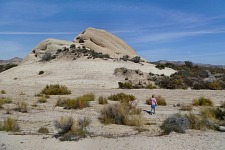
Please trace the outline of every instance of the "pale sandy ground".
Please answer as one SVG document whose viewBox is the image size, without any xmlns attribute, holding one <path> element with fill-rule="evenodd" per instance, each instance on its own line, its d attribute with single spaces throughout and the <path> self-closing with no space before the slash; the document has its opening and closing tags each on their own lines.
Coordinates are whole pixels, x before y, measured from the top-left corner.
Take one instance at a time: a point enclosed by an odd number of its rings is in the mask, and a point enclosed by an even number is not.
<svg viewBox="0 0 225 150">
<path fill-rule="evenodd" d="M 47 103 L 43 104 L 38 104 L 37 108 L 30 106 L 37 101 L 37 97 L 33 96 L 42 89 L 42 85 L 31 86 L 11 85 L 1 84 L 0 89 L 3 89 L 8 93 L 0 96 L 12 97 L 14 102 L 25 100 L 29 105 L 28 113 L 21 113 L 13 111 L 11 115 L 5 114 L 5 110 L 0 110 L 0 121 L 9 116 L 17 119 L 21 128 L 22 132 L 29 134 L 27 135 L 11 135 L 5 132 L 0 132 L 0 149 L 13 150 L 15 149 L 20 150 L 31 150 L 29 149 L 38 150 L 52 150 L 50 149 L 63 150 L 69 149 L 85 150 L 92 149 L 90 150 L 107 149 L 111 150 L 118 149 L 122 150 L 127 149 L 133 150 L 140 149 L 150 150 L 148 149 L 172 149 L 170 150 L 179 149 L 209 149 L 221 150 L 225 149 L 225 133 L 208 130 L 210 131 L 202 131 L 190 130 L 185 134 L 171 133 L 170 135 L 158 136 L 160 132 L 159 126 L 166 117 L 178 112 L 187 113 L 183 111 L 181 112 L 178 107 L 173 107 L 173 104 L 182 103 L 191 103 L 193 99 L 202 96 L 209 97 L 214 101 L 217 106 L 219 102 L 225 99 L 225 91 L 217 91 L 203 90 L 199 91 L 189 90 L 132 90 L 110 89 L 104 89 L 82 88 L 70 87 L 72 91 L 72 94 L 66 97 L 74 97 L 89 92 L 93 92 L 97 97 L 101 95 L 104 96 L 108 96 L 113 93 L 123 92 L 129 94 L 134 94 L 137 98 L 138 107 L 145 109 L 150 109 L 145 103 L 145 98 L 153 93 L 165 97 L 169 105 L 165 106 L 158 106 L 156 115 L 149 115 L 143 111 L 143 114 L 145 121 L 157 125 L 145 125 L 145 128 L 150 130 L 139 134 L 132 127 L 115 125 L 103 125 L 98 121 L 99 111 L 103 106 L 97 104 L 97 100 L 91 103 L 91 107 L 80 110 L 65 110 L 59 107 L 54 107 L 54 105 L 57 100 L 58 96 L 51 96 Z M 92 120 L 88 130 L 97 136 L 93 137 L 88 137 L 79 141 L 61 142 L 53 137 L 52 136 L 57 132 L 55 129 L 53 124 L 54 120 L 58 120 L 62 116 L 72 116 L 74 119 L 82 117 L 88 117 Z M 36 134 L 38 129 L 43 126 L 46 127 L 50 130 L 50 135 L 28 135 L 31 134 Z M 194 112 L 198 111 L 198 107 L 194 107 Z M 22 91 L 25 95 L 19 95 Z"/>
<path fill-rule="evenodd" d="M 32 60 L 25 63 L 15 68 L 5 71 L 0 74 L 0 90 L 5 90 L 6 94 L 0 96 L 9 97 L 13 99 L 13 104 L 5 104 L 3 108 L 12 108 L 16 107 L 15 103 L 19 101 L 26 101 L 29 105 L 28 113 L 23 113 L 12 111 L 12 115 L 6 114 L 5 109 L 0 109 L 0 121 L 9 116 L 17 119 L 22 132 L 29 135 L 13 135 L 0 131 L 0 150 L 59 150 L 73 149 L 82 150 L 90 150 L 106 149 L 110 150 L 119 149 L 123 150 L 128 149 L 132 150 L 143 149 L 147 150 L 152 149 L 169 149 L 173 150 L 178 149 L 210 149 L 221 150 L 225 149 L 225 134 L 221 132 L 211 131 L 202 131 L 190 130 L 185 134 L 180 134 L 174 133 L 164 136 L 158 136 L 161 131 L 159 127 L 164 119 L 177 112 L 187 113 L 183 111 L 181 112 L 179 107 L 173 107 L 173 104 L 182 103 L 191 103 L 193 99 L 202 96 L 210 98 L 218 105 L 220 101 L 225 100 L 225 91 L 217 91 L 203 90 L 199 91 L 189 90 L 126 90 L 116 89 L 118 81 L 123 80 L 113 75 L 114 69 L 120 67 L 125 67 L 129 69 L 139 69 L 144 72 L 149 73 L 162 74 L 169 75 L 175 72 L 171 69 L 159 70 L 155 68 L 153 64 L 144 63 L 144 65 L 127 62 L 108 60 L 96 60 L 57 61 L 53 61 L 45 63 L 36 62 Z M 54 107 L 59 96 L 51 96 L 47 103 L 44 104 L 37 103 L 37 99 L 34 95 L 38 93 L 47 84 L 54 84 L 58 83 L 63 84 L 71 88 L 72 94 L 64 97 L 74 98 L 88 92 L 92 92 L 96 95 L 96 99 L 100 96 L 109 96 L 110 94 L 122 92 L 135 95 L 137 106 L 142 109 L 149 109 L 149 106 L 145 104 L 145 99 L 153 94 L 160 95 L 166 98 L 168 106 L 158 106 L 156 115 L 149 115 L 143 111 L 144 122 L 150 124 L 143 127 L 150 131 L 139 133 L 132 127 L 115 125 L 104 125 L 100 123 L 98 119 L 100 110 L 105 106 L 98 105 L 97 100 L 91 102 L 91 107 L 80 110 L 65 110 L 59 107 Z M 88 137 L 79 141 L 65 142 L 61 142 L 53 137 L 57 132 L 54 126 L 54 121 L 60 119 L 61 116 L 71 116 L 75 119 L 85 117 L 90 118 L 91 123 L 87 130 L 95 137 Z M 50 135 L 37 135 L 37 132 L 40 127 L 46 127 L 50 130 Z M 46 71 L 43 75 L 37 75 L 40 70 Z M 199 108 L 194 107 L 193 112 L 198 113 Z M 31 106 L 36 103 L 38 107 Z M 111 101 L 108 103 L 115 103 Z"/>
</svg>

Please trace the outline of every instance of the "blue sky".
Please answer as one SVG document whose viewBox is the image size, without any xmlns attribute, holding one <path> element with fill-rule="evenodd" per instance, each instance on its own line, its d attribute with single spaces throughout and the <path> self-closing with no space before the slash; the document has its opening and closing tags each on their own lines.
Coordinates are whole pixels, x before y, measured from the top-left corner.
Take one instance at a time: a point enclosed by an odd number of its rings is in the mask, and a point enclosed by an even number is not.
<svg viewBox="0 0 225 150">
<path fill-rule="evenodd" d="M 225 0 L 0 0 L 0 59 L 8 59 L 17 56 L 24 58 L 38 43 L 47 38 L 54 38 L 72 41 L 77 34 L 89 27 L 104 29 L 118 36 L 135 49 L 139 55 L 151 61 L 164 60 L 184 61 L 186 60 L 199 63 L 221 64 L 225 65 Z"/>
</svg>

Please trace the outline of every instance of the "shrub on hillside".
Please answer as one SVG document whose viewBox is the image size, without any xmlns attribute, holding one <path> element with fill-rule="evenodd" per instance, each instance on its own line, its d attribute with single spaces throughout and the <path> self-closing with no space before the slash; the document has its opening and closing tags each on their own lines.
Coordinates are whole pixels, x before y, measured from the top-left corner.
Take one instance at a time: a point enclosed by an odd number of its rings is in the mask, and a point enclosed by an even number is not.
<svg viewBox="0 0 225 150">
<path fill-rule="evenodd" d="M 15 110 L 23 113 L 27 113 L 28 111 L 28 105 L 25 101 L 21 101 L 16 104 L 17 105 L 17 109 L 16 107 Z"/>
<path fill-rule="evenodd" d="M 193 105 L 196 106 L 214 106 L 214 105 L 213 101 L 209 98 L 206 98 L 202 96 L 203 97 L 200 97 L 196 99 L 193 100 Z"/>
<path fill-rule="evenodd" d="M 222 87 L 219 81 L 217 80 L 215 81 L 214 81 L 208 84 L 209 89 L 214 90 L 222 90 Z"/>
<path fill-rule="evenodd" d="M 52 56 L 52 54 L 50 53 L 45 53 L 42 57 L 41 61 L 50 61 Z"/>
<path fill-rule="evenodd" d="M 102 96 L 101 95 L 98 99 L 98 103 L 102 105 L 108 104 L 108 103 L 107 99 Z"/>
<path fill-rule="evenodd" d="M 58 121 L 55 121 L 55 127 L 58 131 L 58 135 L 55 137 L 57 137 L 62 141 L 67 141 L 78 140 L 86 137 L 88 133 L 86 127 L 90 124 L 90 120 L 87 118 L 79 119 L 76 121 L 74 121 L 72 117 L 60 117 L 62 118 Z"/>
<path fill-rule="evenodd" d="M 10 131 L 15 132 L 19 131 L 19 127 L 17 121 L 14 119 L 9 117 L 5 119 L 4 120 L 2 124 L 0 124 L 0 130 L 9 132 Z"/>
<path fill-rule="evenodd" d="M 137 106 L 132 106 L 131 104 L 127 103 L 120 103 L 118 104 L 112 104 L 107 106 L 102 109 L 100 113 L 101 113 L 99 118 L 102 123 L 107 124 L 113 124 L 124 125 L 135 126 L 139 127 L 142 125 L 142 121 L 141 110 L 136 107 Z"/>
<path fill-rule="evenodd" d="M 51 85 L 46 85 L 46 86 L 40 93 L 40 94 L 51 95 L 67 95 L 71 94 L 71 92 L 66 86 L 57 84 L 49 84 Z"/>
<path fill-rule="evenodd" d="M 124 93 L 119 93 L 115 94 L 111 94 L 108 98 L 109 100 L 116 101 L 125 102 L 134 101 L 136 99 L 135 96 L 131 95 L 128 95 Z"/>
<path fill-rule="evenodd" d="M 176 132 L 181 133 L 185 133 L 186 131 L 189 127 L 189 123 L 188 119 L 184 116 L 183 116 L 180 114 L 175 114 L 165 120 L 164 121 L 162 125 L 160 126 L 161 128 L 164 132 L 164 134 L 168 134 L 173 131 Z"/>
<path fill-rule="evenodd" d="M 163 64 L 157 64 L 155 67 L 161 70 L 164 69 L 165 69 L 165 65 Z"/>
</svg>

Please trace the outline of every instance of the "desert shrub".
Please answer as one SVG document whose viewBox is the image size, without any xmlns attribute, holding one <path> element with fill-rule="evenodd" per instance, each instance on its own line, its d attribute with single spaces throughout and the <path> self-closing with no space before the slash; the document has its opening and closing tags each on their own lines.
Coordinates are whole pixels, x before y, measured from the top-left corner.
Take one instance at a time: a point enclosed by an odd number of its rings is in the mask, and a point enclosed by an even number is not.
<svg viewBox="0 0 225 150">
<path fill-rule="evenodd" d="M 219 81 L 217 80 L 215 81 L 214 81 L 208 84 L 209 89 L 214 90 L 222 90 L 222 87 Z"/>
<path fill-rule="evenodd" d="M 221 107 L 220 105 L 221 108 L 225 108 L 225 101 L 221 101 L 220 103 Z"/>
<path fill-rule="evenodd" d="M 131 61 L 135 63 L 140 63 L 141 59 L 139 56 L 134 56 L 136 57 L 131 58 Z"/>
<path fill-rule="evenodd" d="M 40 97 L 39 96 L 38 101 L 40 103 L 46 103 L 47 101 L 46 95 L 45 97 L 44 95 Z"/>
<path fill-rule="evenodd" d="M 44 74 L 44 71 L 39 71 L 38 75 L 40 75 Z"/>
<path fill-rule="evenodd" d="M 162 125 L 160 127 L 164 132 L 164 134 L 168 134 L 173 131 L 176 132 L 181 133 L 185 133 L 186 131 L 189 127 L 189 123 L 188 119 L 184 116 L 183 116 L 180 114 L 175 114 L 165 120 L 164 121 Z"/>
<path fill-rule="evenodd" d="M 28 105 L 25 101 L 21 101 L 16 104 L 17 105 L 17 109 L 16 107 L 15 110 L 23 113 L 27 113 L 28 111 Z"/>
<path fill-rule="evenodd" d="M 58 131 L 58 133 L 57 137 L 59 137 L 59 140 L 63 141 L 80 140 L 78 139 L 82 138 L 86 137 L 88 133 L 86 127 L 90 124 L 90 120 L 87 118 L 79 119 L 78 121 L 74 121 L 72 117 L 60 117 L 62 118 L 58 121 L 55 121 L 55 127 Z"/>
<path fill-rule="evenodd" d="M 119 88 L 124 89 L 132 89 L 133 87 L 131 83 L 129 82 L 121 83 L 123 82 L 118 82 Z"/>
<path fill-rule="evenodd" d="M 136 99 L 134 95 L 128 95 L 124 93 L 118 93 L 116 94 L 111 94 L 108 98 L 109 100 L 116 101 L 125 102 L 134 101 Z"/>
<path fill-rule="evenodd" d="M 50 61 L 52 56 L 52 54 L 50 53 L 45 53 L 42 57 L 41 61 Z"/>
<path fill-rule="evenodd" d="M 1 94 L 6 94 L 6 91 L 5 90 L 1 90 Z"/>
<path fill-rule="evenodd" d="M 201 115 L 205 118 L 212 120 L 217 120 L 215 119 L 220 120 L 225 120 L 225 110 L 224 110 L 220 108 L 208 107 L 204 107 L 206 108 L 202 108 L 200 111 Z"/>
<path fill-rule="evenodd" d="M 187 111 L 191 111 L 193 108 L 194 107 L 190 104 L 181 104 L 181 106 L 180 110 Z"/>
<path fill-rule="evenodd" d="M 39 127 L 38 133 L 44 134 L 48 134 L 49 132 L 48 128 L 42 127 L 40 129 Z"/>
<path fill-rule="evenodd" d="M 149 89 L 156 89 L 156 86 L 155 86 L 150 83 L 144 88 Z"/>
<path fill-rule="evenodd" d="M 7 131 L 7 132 L 11 131 L 14 132 L 19 131 L 19 126 L 16 120 L 12 118 L 8 117 L 9 118 L 4 119 L 3 124 L 0 124 L 0 130 Z"/>
<path fill-rule="evenodd" d="M 86 107 L 89 107 L 90 106 L 89 102 L 92 101 L 96 100 L 95 99 L 95 95 L 92 93 L 89 93 L 85 94 L 76 98 L 72 99 L 66 98 L 60 98 L 59 96 L 56 106 L 61 106 L 65 108 L 66 109 L 82 109 Z"/>
<path fill-rule="evenodd" d="M 194 99 L 193 101 L 193 105 L 196 106 L 213 106 L 214 105 L 213 101 L 209 98 L 206 98 L 202 96 L 203 97 L 197 98 L 199 99 Z"/>
<path fill-rule="evenodd" d="M 208 119 L 198 115 L 191 113 L 185 115 L 189 122 L 189 128 L 192 129 L 199 130 L 214 129 L 216 128 L 215 124 L 211 121 L 208 120 Z"/>
<path fill-rule="evenodd" d="M 46 86 L 40 93 L 40 94 L 53 95 L 67 95 L 71 94 L 71 92 L 66 86 L 57 84 L 49 84 L 51 85 L 46 85 Z"/>
<path fill-rule="evenodd" d="M 108 103 L 107 99 L 102 96 L 101 95 L 98 99 L 98 103 L 103 105 L 108 104 Z"/>
<path fill-rule="evenodd" d="M 9 98 L 3 97 L 0 97 L 0 108 L 2 108 L 2 105 L 7 103 L 11 103 L 13 101 Z"/>
<path fill-rule="evenodd" d="M 105 107 L 101 110 L 99 119 L 100 119 L 101 122 L 105 124 L 116 124 L 123 125 L 136 126 L 140 126 L 142 125 L 142 121 L 141 110 L 136 107 L 137 106 L 132 106 L 131 104 L 127 103 L 121 103 L 117 104 L 112 104 Z"/>
<path fill-rule="evenodd" d="M 166 106 L 167 104 L 165 98 L 160 95 L 158 95 L 157 97 L 156 95 L 157 104 L 162 106 Z"/>
</svg>

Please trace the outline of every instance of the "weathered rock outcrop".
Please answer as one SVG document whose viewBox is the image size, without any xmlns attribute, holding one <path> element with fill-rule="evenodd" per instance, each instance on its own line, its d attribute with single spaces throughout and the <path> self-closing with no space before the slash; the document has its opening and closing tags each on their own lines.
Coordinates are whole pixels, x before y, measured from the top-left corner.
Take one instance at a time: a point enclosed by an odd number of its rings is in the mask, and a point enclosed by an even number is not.
<svg viewBox="0 0 225 150">
<path fill-rule="evenodd" d="M 108 54 L 112 57 L 119 58 L 123 56 L 123 55 L 127 55 L 131 57 L 137 56 L 137 54 L 132 48 L 119 38 L 116 36 L 104 30 L 101 30 L 92 28 L 88 28 L 77 36 L 74 40 L 75 43 L 79 43 L 83 45 L 88 48 L 98 52 L 100 52 L 104 54 Z"/>
</svg>

